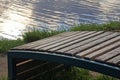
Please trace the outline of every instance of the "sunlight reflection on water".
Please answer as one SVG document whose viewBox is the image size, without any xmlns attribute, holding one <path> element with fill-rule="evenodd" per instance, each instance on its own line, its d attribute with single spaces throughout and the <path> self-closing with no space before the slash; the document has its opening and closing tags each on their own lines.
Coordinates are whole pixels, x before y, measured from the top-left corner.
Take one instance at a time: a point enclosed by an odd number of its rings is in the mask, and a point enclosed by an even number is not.
<svg viewBox="0 0 120 80">
<path fill-rule="evenodd" d="M 29 27 L 34 27 L 39 29 L 56 30 L 60 30 L 64 28 L 66 28 L 67 29 L 76 24 L 85 23 L 102 23 L 110 21 L 119 21 L 120 19 L 120 9 L 119 4 L 120 6 L 120 1 L 118 0 L 0 0 L 0 37 L 2 37 L 12 39 L 16 39 L 21 37 L 22 33 L 26 32 Z"/>
</svg>

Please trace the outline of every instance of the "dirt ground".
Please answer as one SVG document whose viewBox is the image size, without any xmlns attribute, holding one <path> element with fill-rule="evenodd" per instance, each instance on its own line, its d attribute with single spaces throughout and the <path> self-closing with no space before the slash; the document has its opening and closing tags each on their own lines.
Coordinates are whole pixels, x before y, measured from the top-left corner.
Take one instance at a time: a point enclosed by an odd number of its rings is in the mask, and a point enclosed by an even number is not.
<svg viewBox="0 0 120 80">
<path fill-rule="evenodd" d="M 7 75 L 8 70 L 7 69 L 7 56 L 0 56 L 0 77 L 6 77 Z"/>
</svg>

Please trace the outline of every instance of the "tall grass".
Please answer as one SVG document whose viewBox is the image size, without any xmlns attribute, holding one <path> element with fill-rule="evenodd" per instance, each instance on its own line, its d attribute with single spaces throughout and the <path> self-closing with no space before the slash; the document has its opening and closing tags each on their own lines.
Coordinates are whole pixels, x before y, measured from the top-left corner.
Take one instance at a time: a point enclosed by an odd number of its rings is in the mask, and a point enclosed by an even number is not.
<svg viewBox="0 0 120 80">
<path fill-rule="evenodd" d="M 62 32 L 65 32 L 63 31 L 47 31 L 45 30 L 41 31 L 37 30 L 33 30 L 28 32 L 24 34 L 23 33 L 23 38 L 25 42 L 26 43 L 27 43 L 38 40 L 48 37 L 58 34 Z"/>
<path fill-rule="evenodd" d="M 19 45 L 24 44 L 24 41 L 19 39 L 17 40 L 12 40 L 2 39 L 4 40 L 0 40 L 0 53 L 3 53 L 1 54 L 5 53 L 10 49 L 14 47 Z"/>
</svg>

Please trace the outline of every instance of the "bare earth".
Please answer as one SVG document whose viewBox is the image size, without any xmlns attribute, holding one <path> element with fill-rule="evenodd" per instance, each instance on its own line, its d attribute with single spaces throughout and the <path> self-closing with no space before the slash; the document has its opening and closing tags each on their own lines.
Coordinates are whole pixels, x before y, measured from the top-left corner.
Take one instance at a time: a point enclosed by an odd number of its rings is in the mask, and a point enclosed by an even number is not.
<svg viewBox="0 0 120 80">
<path fill-rule="evenodd" d="M 6 77 L 7 75 L 8 70 L 7 69 L 7 56 L 0 56 L 0 77 Z"/>
</svg>

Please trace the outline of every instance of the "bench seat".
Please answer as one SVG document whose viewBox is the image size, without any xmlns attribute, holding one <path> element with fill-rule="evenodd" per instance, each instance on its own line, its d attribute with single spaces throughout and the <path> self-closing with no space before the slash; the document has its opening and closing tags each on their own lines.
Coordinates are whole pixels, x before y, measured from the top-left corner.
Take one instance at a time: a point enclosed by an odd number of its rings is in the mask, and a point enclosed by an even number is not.
<svg viewBox="0 0 120 80">
<path fill-rule="evenodd" d="M 20 61 L 25 59 L 30 60 L 41 60 L 46 62 L 47 61 L 63 64 L 73 66 L 75 66 L 102 73 L 108 75 L 118 78 L 120 78 L 120 32 L 112 32 L 94 31 L 75 31 L 70 32 L 66 32 L 50 37 L 40 40 L 26 44 L 19 46 L 16 47 L 12 49 L 8 52 L 8 70 L 9 78 L 12 80 L 16 79 L 16 63 Z"/>
</svg>

